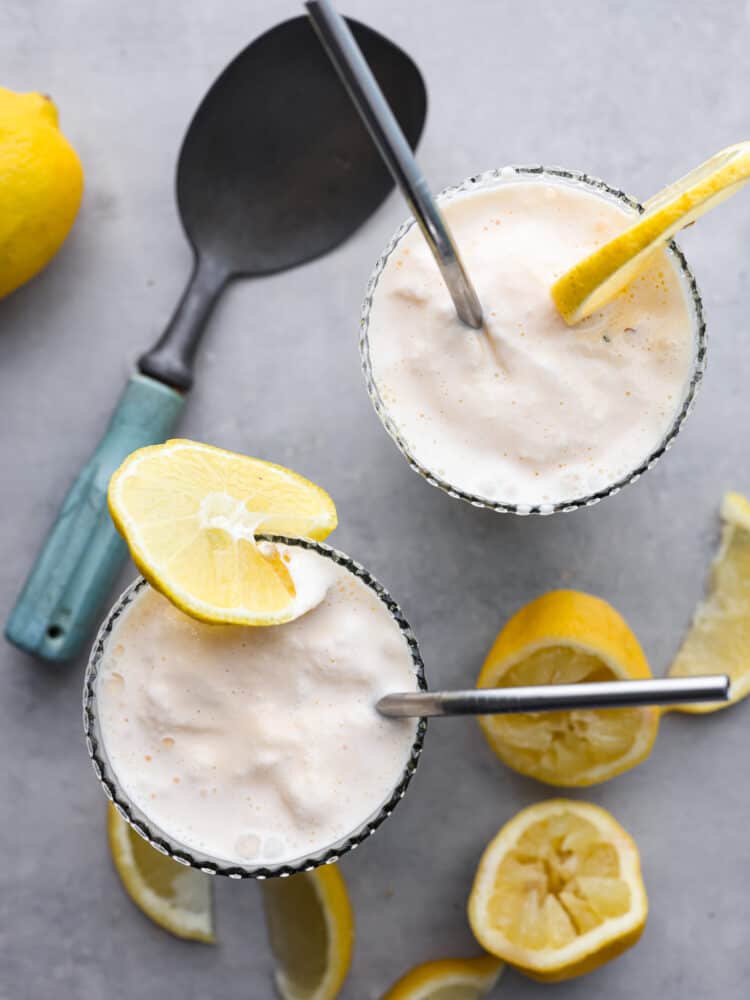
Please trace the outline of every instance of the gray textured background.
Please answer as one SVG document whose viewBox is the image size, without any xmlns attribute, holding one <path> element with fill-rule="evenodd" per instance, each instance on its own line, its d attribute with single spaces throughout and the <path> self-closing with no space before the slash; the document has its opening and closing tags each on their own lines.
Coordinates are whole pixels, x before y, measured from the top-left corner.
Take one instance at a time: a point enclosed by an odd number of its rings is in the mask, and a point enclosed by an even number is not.
<svg viewBox="0 0 750 1000">
<path fill-rule="evenodd" d="M 611 600 L 636 629 L 657 674 L 666 669 L 701 591 L 718 530 L 717 506 L 726 487 L 750 492 L 747 335 L 750 193 L 746 192 L 685 235 L 682 241 L 704 296 L 711 340 L 708 373 L 694 413 L 673 450 L 644 480 L 594 509 L 547 519 L 521 519 L 479 511 L 443 496 L 411 473 L 378 423 L 361 381 L 356 341 L 358 311 L 369 269 L 405 212 L 396 196 L 345 246 L 325 259 L 289 274 L 233 286 L 219 307 L 200 359 L 200 375 L 181 428 L 184 434 L 291 465 L 326 486 L 337 502 L 342 522 L 334 541 L 371 567 L 401 602 L 421 641 L 432 684 L 471 684 L 495 631 L 517 607 L 544 590 L 562 584 L 590 590 Z M 79 221 L 63 252 L 39 279 L 0 304 L 0 377 L 3 515 L 0 519 L 0 617 L 5 617 L 74 471 L 91 450 L 136 357 L 164 326 L 189 271 L 189 253 L 174 212 L 172 188 L 175 157 L 185 126 L 209 83 L 246 41 L 298 9 L 297 3 L 250 0 L 108 3 L 85 0 L 4 0 L 0 6 L 0 84 L 51 93 L 85 165 L 87 189 Z M 381 29 L 414 55 L 429 83 L 430 111 L 420 160 L 436 188 L 498 164 L 542 161 L 586 170 L 643 197 L 750 130 L 750 5 L 744 2 L 550 2 L 349 0 L 343 9 Z M 179 943 L 149 923 L 125 897 L 109 862 L 104 831 L 104 800 L 86 760 L 80 726 L 81 662 L 57 668 L 37 663 L 3 644 L 0 648 L 0 802 L 0 996 L 5 1000 L 61 998 L 261 1000 L 270 995 L 270 966 L 255 884 L 217 883 L 218 948 Z M 611 809 L 639 841 L 651 903 L 649 925 L 638 948 L 590 978 L 554 988 L 556 998 L 745 998 L 750 974 L 748 704 L 709 719 L 667 717 L 650 761 L 584 796 Z M 477 858 L 487 840 L 518 808 L 551 793 L 500 766 L 470 719 L 433 724 L 422 764 L 407 799 L 373 841 L 344 863 L 358 920 L 358 944 L 346 1000 L 374 1000 L 407 966 L 430 957 L 474 952 L 463 910 Z M 535 998 L 549 990 L 509 972 L 496 995 Z"/>
</svg>

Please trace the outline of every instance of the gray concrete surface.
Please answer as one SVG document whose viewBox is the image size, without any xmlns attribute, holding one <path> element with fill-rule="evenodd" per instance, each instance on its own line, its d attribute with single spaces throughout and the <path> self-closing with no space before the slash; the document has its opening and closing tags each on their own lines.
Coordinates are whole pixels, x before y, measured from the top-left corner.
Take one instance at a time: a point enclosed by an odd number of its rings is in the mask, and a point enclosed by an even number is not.
<svg viewBox="0 0 750 1000">
<path fill-rule="evenodd" d="M 432 684 L 471 684 L 493 635 L 514 609 L 544 590 L 564 583 L 610 599 L 636 629 L 657 674 L 667 668 L 700 593 L 718 529 L 718 504 L 726 487 L 750 492 L 747 434 L 750 412 L 747 327 L 750 193 L 746 192 L 685 235 L 683 243 L 704 295 L 711 339 L 709 370 L 695 410 L 674 450 L 644 480 L 594 509 L 544 520 L 493 515 L 453 501 L 423 483 L 404 463 L 371 411 L 358 368 L 357 314 L 369 269 L 405 210 L 396 196 L 345 246 L 324 260 L 279 277 L 236 285 L 221 303 L 202 351 L 199 379 L 181 426 L 184 434 L 291 465 L 328 487 L 342 517 L 335 542 L 373 568 L 401 602 L 421 640 Z M 175 215 L 171 185 L 176 152 L 190 114 L 211 80 L 247 40 L 299 9 L 293 0 L 104 4 L 88 0 L 5 0 L 0 7 L 0 84 L 52 93 L 85 165 L 87 188 L 81 216 L 65 249 L 43 275 L 0 305 L 0 369 L 2 516 L 0 520 L 0 616 L 4 619 L 74 471 L 88 454 L 135 359 L 165 323 L 187 276 L 190 257 Z M 429 84 L 430 113 L 420 159 L 436 187 L 498 164 L 539 161 L 586 169 L 644 198 L 713 152 L 750 132 L 750 6 L 743 2 L 545 2 L 348 0 L 345 9 L 389 34 L 415 56 Z M 261 1000 L 271 995 L 271 968 L 255 884 L 217 883 L 218 948 L 184 945 L 148 923 L 125 897 L 109 862 L 104 831 L 104 800 L 85 756 L 78 711 L 83 662 L 49 667 L 2 645 L 0 673 L 0 997 L 4 1000 L 61 998 Z M 584 797 L 610 808 L 639 842 L 652 909 L 643 941 L 623 958 L 587 979 L 554 988 L 556 998 L 695 997 L 734 1000 L 747 996 L 750 969 L 749 704 L 711 718 L 667 717 L 650 761 Z M 375 1000 L 407 966 L 430 957 L 474 952 L 463 909 L 483 844 L 519 808 L 551 793 L 500 766 L 470 719 L 432 725 L 423 762 L 404 805 L 373 841 L 343 863 L 357 913 L 358 945 L 345 1000 Z M 548 990 L 509 971 L 496 996 L 538 998 Z"/>
</svg>

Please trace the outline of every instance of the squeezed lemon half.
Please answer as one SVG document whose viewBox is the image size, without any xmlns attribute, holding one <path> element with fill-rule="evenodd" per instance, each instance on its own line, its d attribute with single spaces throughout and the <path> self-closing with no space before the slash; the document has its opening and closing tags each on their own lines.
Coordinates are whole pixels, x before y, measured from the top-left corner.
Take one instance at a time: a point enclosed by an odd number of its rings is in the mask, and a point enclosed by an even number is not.
<svg viewBox="0 0 750 1000">
<path fill-rule="evenodd" d="M 272 625 L 291 620 L 308 609 L 298 599 L 294 581 L 285 562 L 273 546 L 258 546 L 257 534 L 284 535 L 322 540 L 337 526 L 336 509 L 330 497 L 316 485 L 284 467 L 192 441 L 177 439 L 133 452 L 109 480 L 108 506 L 115 524 L 128 543 L 134 561 L 146 579 L 186 614 L 205 622 L 250 625 Z"/>
<path fill-rule="evenodd" d="M 351 961 L 354 936 L 354 919 L 345 883 L 337 865 L 327 865 L 290 877 L 265 880 L 262 887 L 270 943 L 276 962 L 276 985 L 282 1000 L 335 1000 L 347 975 Z"/>
<path fill-rule="evenodd" d="M 712 208 L 739 190 L 750 178 L 750 142 L 742 142 L 721 151 L 645 203 L 645 211 L 623 232 L 607 242 L 575 265 L 557 280 L 551 290 L 552 298 L 566 323 L 573 325 L 606 305 L 639 275 L 647 264 L 651 254 L 671 239 L 677 231 L 689 225 Z"/>
<path fill-rule="evenodd" d="M 420 964 L 409 971 L 394 984 L 381 1000 L 480 1000 L 488 994 L 497 982 L 505 964 L 493 956 L 485 955 L 468 959 L 448 959 L 432 961 Z"/>
<path fill-rule="evenodd" d="M 677 706 L 677 710 L 698 714 L 710 713 L 726 708 L 750 694 L 750 502 L 739 494 L 730 492 L 724 496 L 721 513 L 723 524 L 720 547 L 712 564 L 708 594 L 697 608 L 691 626 L 669 671 L 670 676 L 689 676 L 710 673 L 727 673 L 731 680 L 731 698 L 726 702 Z"/>
<path fill-rule="evenodd" d="M 647 920 L 648 902 L 640 871 L 639 853 L 633 840 L 608 812 L 592 804 L 555 798 L 523 809 L 499 831 L 482 856 L 471 893 L 468 910 L 470 923 L 477 940 L 485 949 L 534 978 L 544 981 L 558 981 L 590 972 L 636 943 Z"/>
<path fill-rule="evenodd" d="M 108 803 L 108 839 L 114 865 L 128 894 L 139 909 L 162 928 L 179 937 L 214 944 L 213 911 L 211 876 L 181 864 L 157 851 L 120 816 L 113 804 Z"/>
<path fill-rule="evenodd" d="M 651 677 L 651 670 L 636 638 L 622 617 L 605 601 L 581 592 L 560 589 L 539 597 L 518 611 L 500 632 L 483 665 L 476 685 L 481 688 L 640 679 Z M 606 710 L 579 710 L 479 717 L 481 727 L 492 748 L 507 765 L 521 773 L 553 785 L 575 787 L 602 782 L 635 766 L 649 755 L 657 734 L 660 714 L 658 708 L 640 707 Z"/>
</svg>

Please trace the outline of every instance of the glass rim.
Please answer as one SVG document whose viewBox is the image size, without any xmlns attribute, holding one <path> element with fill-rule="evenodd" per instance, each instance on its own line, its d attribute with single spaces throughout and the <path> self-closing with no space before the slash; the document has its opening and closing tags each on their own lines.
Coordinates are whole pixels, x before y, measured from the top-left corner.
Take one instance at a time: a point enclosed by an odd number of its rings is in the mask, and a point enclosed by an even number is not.
<svg viewBox="0 0 750 1000">
<path fill-rule="evenodd" d="M 380 277 L 391 255 L 402 239 L 417 222 L 412 215 L 400 225 L 380 255 L 368 280 L 360 317 L 359 345 L 361 366 L 370 400 L 383 426 L 413 470 L 430 484 L 448 495 L 477 507 L 524 516 L 531 514 L 544 516 L 592 506 L 638 480 L 648 470 L 670 449 L 692 409 L 706 366 L 707 336 L 703 304 L 694 276 L 682 251 L 673 240 L 664 247 L 676 263 L 678 277 L 686 292 L 692 321 L 691 325 L 694 336 L 694 354 L 692 367 L 682 404 L 668 430 L 654 450 L 629 473 L 605 487 L 583 496 L 548 504 L 510 503 L 467 492 L 452 484 L 421 464 L 407 445 L 380 394 L 374 376 L 370 354 L 369 327 L 371 308 Z M 642 214 L 645 210 L 644 205 L 623 191 L 592 175 L 558 166 L 528 165 L 510 165 L 482 172 L 443 189 L 436 197 L 441 203 L 476 188 L 487 187 L 513 182 L 519 176 L 533 180 L 550 176 L 573 186 L 580 185 L 596 189 L 609 199 L 617 200 Z"/>
<path fill-rule="evenodd" d="M 241 865 L 194 850 L 166 833 L 137 805 L 123 789 L 107 754 L 97 710 L 96 686 L 99 667 L 115 622 L 149 581 L 139 575 L 123 592 L 109 611 L 98 632 L 86 667 L 83 690 L 83 724 L 86 746 L 94 771 L 106 795 L 121 817 L 156 850 L 182 864 L 209 874 L 217 874 L 236 879 L 248 878 L 260 880 L 275 877 L 285 877 L 338 861 L 340 857 L 354 850 L 371 836 L 391 814 L 404 796 L 414 774 L 422 751 L 427 725 L 426 719 L 417 719 L 414 739 L 399 780 L 385 801 L 349 834 L 309 855 L 277 864 Z M 386 607 L 399 629 L 409 649 L 418 689 L 427 691 L 423 661 L 416 638 L 400 607 L 383 585 L 364 567 L 346 554 L 322 542 L 277 535 L 260 535 L 257 540 L 276 542 L 312 550 L 342 566 L 368 586 Z"/>
</svg>

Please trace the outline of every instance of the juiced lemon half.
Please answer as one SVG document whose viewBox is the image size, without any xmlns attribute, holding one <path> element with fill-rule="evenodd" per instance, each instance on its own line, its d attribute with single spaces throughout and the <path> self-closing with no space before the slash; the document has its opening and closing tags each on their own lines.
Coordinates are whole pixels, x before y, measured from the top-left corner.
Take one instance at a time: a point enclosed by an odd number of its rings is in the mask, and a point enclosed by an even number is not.
<svg viewBox="0 0 750 1000">
<path fill-rule="evenodd" d="M 651 678 L 651 670 L 634 634 L 620 615 L 606 601 L 578 591 L 561 590 L 548 593 L 526 605 L 512 617 L 499 634 L 484 663 L 476 685 L 482 688 Z M 480 717 L 480 724 L 489 743 L 503 761 L 518 772 L 553 785 L 573 787 L 599 783 L 635 766 L 649 755 L 657 734 L 660 714 L 657 708 L 640 707 L 608 710 L 580 710 Z"/>
<path fill-rule="evenodd" d="M 128 543 L 134 561 L 146 579 L 185 613 L 205 622 L 250 625 L 271 625 L 289 621 L 309 609 L 296 591 L 293 575 L 275 547 L 255 542 L 258 534 L 284 535 L 322 540 L 337 526 L 337 514 L 332 500 L 321 488 L 286 468 L 200 443 L 178 439 L 133 452 L 113 475 L 109 485 L 109 508 L 115 524 Z"/>
<path fill-rule="evenodd" d="M 708 594 L 696 610 L 692 624 L 669 672 L 671 676 L 688 676 L 709 673 L 727 673 L 731 679 L 731 699 L 727 702 L 679 706 L 679 710 L 692 713 L 709 713 L 725 708 L 750 694 L 750 503 L 738 493 L 725 494 L 722 506 L 723 529 L 720 546 L 712 565 Z"/>
<path fill-rule="evenodd" d="M 132 828 L 119 814 L 110 802 L 108 808 L 108 836 L 111 854 L 117 871 L 128 894 L 141 911 L 161 927 L 179 937 L 207 943 L 214 943 L 213 914 L 211 876 L 181 864 L 157 851 Z"/>
<path fill-rule="evenodd" d="M 345 883 L 337 865 L 327 865 L 287 878 L 276 878 L 264 881 L 262 887 L 270 943 L 276 962 L 276 985 L 282 1000 L 334 1000 L 341 988 L 350 967 L 354 936 L 354 919 Z"/>
<path fill-rule="evenodd" d="M 750 179 L 750 142 L 743 142 L 724 149 L 646 202 L 645 212 L 624 231 L 587 256 L 558 279 L 551 289 L 552 298 L 567 324 L 575 324 L 603 307 L 636 278 L 646 265 L 651 254 L 670 240 L 677 231 L 689 225 L 706 212 L 733 194 Z"/>
<path fill-rule="evenodd" d="M 497 982 L 505 964 L 493 956 L 486 955 L 469 959 L 447 959 L 428 962 L 416 966 L 399 979 L 384 996 L 381 1000 L 480 1000 L 488 994 Z"/>
<path fill-rule="evenodd" d="M 468 912 L 472 929 L 481 946 L 535 979 L 552 982 L 588 973 L 636 943 L 646 922 L 648 904 L 640 869 L 639 853 L 633 840 L 609 813 L 599 807 L 578 801 L 559 799 L 542 802 L 522 810 L 502 828 L 484 851 L 470 896 Z"/>
</svg>

